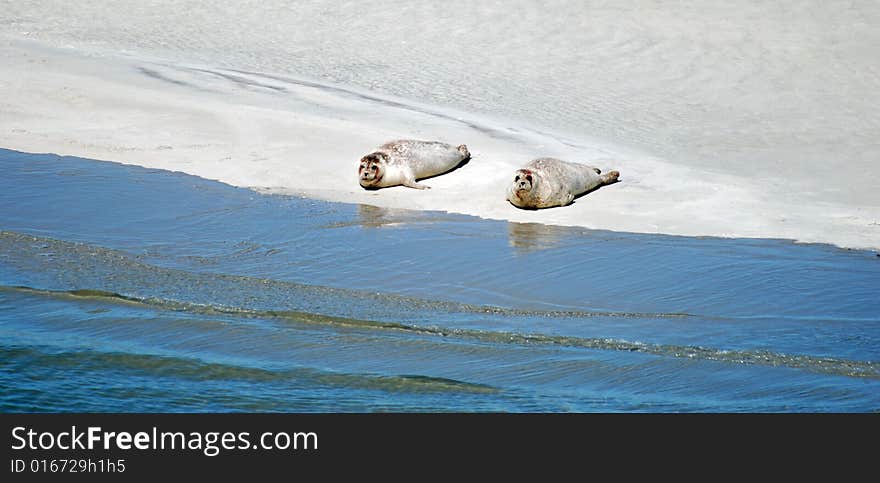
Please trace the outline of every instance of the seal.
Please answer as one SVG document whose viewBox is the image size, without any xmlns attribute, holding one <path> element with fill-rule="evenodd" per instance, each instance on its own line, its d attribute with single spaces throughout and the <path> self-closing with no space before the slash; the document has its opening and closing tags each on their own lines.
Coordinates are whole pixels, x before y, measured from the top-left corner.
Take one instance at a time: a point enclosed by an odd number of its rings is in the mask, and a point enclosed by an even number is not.
<svg viewBox="0 0 880 483">
<path fill-rule="evenodd" d="M 432 177 L 448 172 L 462 165 L 470 159 L 470 153 L 465 145 L 455 146 L 437 141 L 397 140 L 386 143 L 361 158 L 358 172 L 360 185 L 365 189 L 371 190 L 400 185 L 418 189 L 427 189 L 431 187 L 416 182 L 416 180 Z"/>
<path fill-rule="evenodd" d="M 516 207 L 527 209 L 537 209 L 568 205 L 576 198 L 599 187 L 617 182 L 619 175 L 619 171 L 611 171 L 603 176 L 600 169 L 582 164 L 564 161 L 553 158 L 539 158 L 531 161 L 523 168 L 516 171 L 515 176 L 508 189 L 507 200 Z"/>
</svg>

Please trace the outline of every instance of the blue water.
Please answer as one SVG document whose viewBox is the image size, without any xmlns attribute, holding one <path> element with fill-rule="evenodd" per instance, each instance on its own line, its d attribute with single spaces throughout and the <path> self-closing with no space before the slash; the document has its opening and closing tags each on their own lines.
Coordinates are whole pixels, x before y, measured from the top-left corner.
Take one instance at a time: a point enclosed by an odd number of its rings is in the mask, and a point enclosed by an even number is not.
<svg viewBox="0 0 880 483">
<path fill-rule="evenodd" d="M 442 213 L 393 210 L 264 194 L 182 174 L 83 159 L 0 150 L 0 409 L 4 411 L 209 411 L 425 411 L 872 412 L 880 409 L 880 259 L 876 253 L 773 240 L 697 238 L 631 234 L 494 221 Z"/>
</svg>

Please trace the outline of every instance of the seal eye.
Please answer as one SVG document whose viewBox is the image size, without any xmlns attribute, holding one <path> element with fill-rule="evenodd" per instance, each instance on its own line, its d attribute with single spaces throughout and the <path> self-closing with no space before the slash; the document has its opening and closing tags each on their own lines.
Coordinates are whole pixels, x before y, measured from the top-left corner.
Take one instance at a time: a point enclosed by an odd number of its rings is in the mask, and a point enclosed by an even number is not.
<svg viewBox="0 0 880 483">
<path fill-rule="evenodd" d="M 527 181 L 532 182 L 532 177 L 531 175 L 527 175 L 526 178 Z"/>
<path fill-rule="evenodd" d="M 377 166 L 374 165 L 370 167 L 370 169 L 375 171 L 376 169 L 377 171 Z"/>
<path fill-rule="evenodd" d="M 519 181 L 520 178 L 517 174 L 517 176 L 515 176 L 515 180 L 513 181 L 517 182 L 515 181 Z"/>
</svg>

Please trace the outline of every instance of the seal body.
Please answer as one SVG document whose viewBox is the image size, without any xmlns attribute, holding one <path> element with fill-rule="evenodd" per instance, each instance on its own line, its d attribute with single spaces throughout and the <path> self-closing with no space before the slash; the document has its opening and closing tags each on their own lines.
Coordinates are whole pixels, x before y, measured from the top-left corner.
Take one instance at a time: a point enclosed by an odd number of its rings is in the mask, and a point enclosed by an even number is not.
<svg viewBox="0 0 880 483">
<path fill-rule="evenodd" d="M 416 180 L 443 174 L 454 169 L 471 157 L 465 145 L 454 146 L 443 142 L 412 140 L 396 140 L 383 145 L 361 158 L 358 172 L 360 185 L 366 189 L 376 189 L 400 185 L 420 189 L 426 189 L 430 187 L 416 182 Z"/>
<path fill-rule="evenodd" d="M 527 209 L 537 209 L 568 205 L 578 196 L 601 186 L 618 181 L 619 171 L 611 171 L 606 174 L 602 174 L 600 169 L 579 163 L 568 162 L 553 158 L 539 158 L 531 161 L 523 168 L 517 170 L 507 192 L 507 200 L 516 207 Z"/>
</svg>

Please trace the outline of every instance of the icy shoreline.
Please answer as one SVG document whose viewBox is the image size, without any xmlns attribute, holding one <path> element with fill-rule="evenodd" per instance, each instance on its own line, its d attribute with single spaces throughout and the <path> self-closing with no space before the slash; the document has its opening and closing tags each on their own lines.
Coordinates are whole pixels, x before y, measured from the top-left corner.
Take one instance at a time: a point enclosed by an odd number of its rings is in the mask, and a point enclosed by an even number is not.
<svg viewBox="0 0 880 483">
<path fill-rule="evenodd" d="M 132 55 L 123 57 L 81 49 L 58 49 L 38 42 L 11 40 L 0 44 L 4 65 L 0 67 L 1 147 L 27 152 L 49 152 L 178 171 L 257 190 L 395 208 L 448 211 L 487 218 L 633 232 L 699 236 L 778 238 L 864 249 L 880 249 L 880 208 L 867 204 L 817 201 L 809 189 L 790 189 L 814 181 L 809 174 L 801 179 L 781 176 L 747 177 L 679 164 L 622 147 L 552 134 L 521 124 L 291 76 L 184 64 Z M 375 146 L 393 138 L 422 138 L 468 145 L 474 159 L 457 171 L 426 181 L 434 189 L 422 191 L 398 187 L 369 193 L 356 184 L 357 159 Z M 568 207 L 532 212 L 515 209 L 505 201 L 504 192 L 511 173 L 534 156 L 554 156 L 620 171 L 622 182 L 591 193 Z"/>
</svg>

